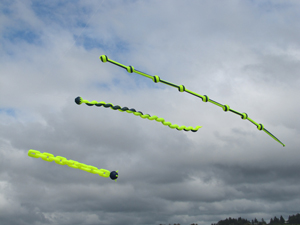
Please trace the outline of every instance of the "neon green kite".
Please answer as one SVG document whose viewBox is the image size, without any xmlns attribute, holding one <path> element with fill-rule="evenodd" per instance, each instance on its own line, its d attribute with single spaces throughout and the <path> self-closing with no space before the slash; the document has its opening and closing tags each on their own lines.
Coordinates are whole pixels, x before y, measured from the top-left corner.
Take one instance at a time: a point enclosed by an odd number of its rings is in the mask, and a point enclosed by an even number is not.
<svg viewBox="0 0 300 225">
<path fill-rule="evenodd" d="M 77 169 L 83 170 L 90 173 L 94 174 L 98 174 L 98 175 L 106 178 L 110 177 L 111 179 L 116 181 L 118 177 L 118 169 L 117 171 L 113 171 L 111 172 L 105 169 L 99 169 L 96 167 L 77 162 L 78 161 L 68 160 L 64 157 L 60 156 L 56 156 L 56 157 L 52 154 L 46 152 L 42 153 L 36 150 L 30 149 L 28 152 L 28 156 L 35 158 L 41 158 L 46 161 L 50 162 L 55 161 L 55 163 L 62 165 L 67 165 L 70 167 Z"/>
<path fill-rule="evenodd" d="M 184 85 L 177 85 L 166 81 L 161 79 L 158 75 L 153 76 L 137 70 L 132 66 L 126 66 L 110 59 L 105 55 L 102 55 L 99 57 L 102 62 L 109 62 L 120 67 L 125 69 L 127 72 L 132 73 L 136 73 L 145 77 L 152 79 L 155 83 L 159 83 L 160 82 L 167 85 L 177 88 L 180 92 L 186 92 L 202 99 L 203 102 L 209 102 L 222 108 L 225 112 L 229 111 L 238 115 L 244 120 L 248 120 L 257 127 L 257 129 L 261 131 L 262 130 L 265 132 L 275 140 L 284 146 L 286 145 L 282 143 L 282 142 L 266 129 L 263 124 L 259 124 L 248 117 L 247 113 L 241 113 L 232 109 L 227 105 L 224 105 L 217 102 L 211 99 L 206 95 L 201 95 L 186 89 Z"/>
<path fill-rule="evenodd" d="M 168 126 L 172 129 L 176 128 L 177 130 L 181 130 L 188 131 L 197 132 L 200 127 L 201 129 L 201 126 L 197 126 L 194 128 L 191 126 L 188 127 L 184 126 L 180 126 L 176 124 L 172 124 L 171 122 L 167 122 L 162 118 L 157 117 L 159 116 L 151 116 L 148 114 L 144 114 L 140 111 L 136 111 L 136 110 L 132 108 L 130 109 L 127 107 L 121 107 L 118 105 L 114 106 L 114 105 L 110 103 L 106 103 L 102 101 L 101 102 L 93 101 L 89 102 L 88 100 L 85 100 L 80 97 L 77 97 L 75 100 L 76 104 L 80 105 L 80 104 L 84 103 L 89 106 L 91 106 L 96 105 L 94 106 L 100 107 L 102 106 L 106 108 L 110 108 L 114 110 L 118 110 L 122 112 L 133 113 L 134 115 L 139 116 L 144 119 L 146 118 L 150 120 L 156 120 L 157 122 L 161 122 L 163 125 Z"/>
</svg>

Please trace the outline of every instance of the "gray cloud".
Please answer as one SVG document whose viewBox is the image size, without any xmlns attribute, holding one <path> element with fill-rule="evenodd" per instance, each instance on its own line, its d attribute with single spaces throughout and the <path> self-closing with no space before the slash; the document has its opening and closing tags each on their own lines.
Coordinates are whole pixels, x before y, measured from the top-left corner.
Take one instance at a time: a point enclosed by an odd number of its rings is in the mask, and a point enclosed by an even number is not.
<svg viewBox="0 0 300 225">
<path fill-rule="evenodd" d="M 272 217 L 282 215 L 286 217 L 299 212 L 299 127 L 297 97 L 299 93 L 299 9 L 297 1 L 279 1 L 237 1 L 229 2 L 203 1 L 199 2 L 169 1 L 123 1 L 119 3 L 91 1 L 64 2 L 8 1 L 1 2 L 0 93 L 0 219 L 1 224 L 186 224 L 209 224 L 228 217 L 268 220 Z M 188 89 L 211 98 L 240 112 L 247 112 L 252 119 L 260 123 L 286 144 L 285 148 L 249 122 L 200 99 L 135 74 L 129 74 L 123 69 L 99 60 L 101 54 L 126 65 L 132 65 L 137 69 L 179 85 L 184 84 Z M 75 104 L 74 99 L 78 96 L 91 100 L 110 102 L 116 105 L 127 106 L 152 115 L 156 115 L 179 125 L 204 126 L 196 133 L 173 130 L 155 121 L 149 121 L 127 113 L 101 108 Z M 83 171 L 28 157 L 29 148 L 47 152 L 111 171 L 120 170 L 117 182 Z"/>
</svg>

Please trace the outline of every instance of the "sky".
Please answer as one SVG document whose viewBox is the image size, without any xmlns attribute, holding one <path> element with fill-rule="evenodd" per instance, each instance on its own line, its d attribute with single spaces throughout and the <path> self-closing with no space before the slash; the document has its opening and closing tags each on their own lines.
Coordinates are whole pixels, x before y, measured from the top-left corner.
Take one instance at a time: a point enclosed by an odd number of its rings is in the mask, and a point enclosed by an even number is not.
<svg viewBox="0 0 300 225">
<path fill-rule="evenodd" d="M 270 221 L 272 217 L 282 215 L 285 219 L 300 212 L 300 156 L 299 152 L 300 140 L 299 100 L 300 90 L 300 3 L 296 0 L 234 0 L 222 1 L 212 0 L 190 1 L 179 0 L 123 1 L 93 0 L 57 1 L 1 0 L 0 6 L 0 225 L 18 224 L 23 225 L 117 225 L 188 224 L 208 225 L 230 217 Z M 189 90 L 204 95 L 239 112 L 246 112 L 251 119 L 261 124 L 284 143 L 284 147 L 254 125 L 231 112 L 225 112 L 219 107 L 186 93 L 182 93 L 174 88 L 125 70 L 110 63 L 102 63 L 99 58 L 102 54 L 111 59 L 178 85 L 184 85 Z M 164 126 L 158 122 L 140 118 L 131 114 L 98 107 L 75 104 L 74 99 L 78 96 L 90 101 L 94 100 L 137 109 L 145 114 L 156 115 L 178 125 L 193 126 L 203 126 L 196 132 L 180 131 Z M 120 170 L 117 182 L 97 175 L 28 156 L 30 148 L 112 171 Z"/>
</svg>

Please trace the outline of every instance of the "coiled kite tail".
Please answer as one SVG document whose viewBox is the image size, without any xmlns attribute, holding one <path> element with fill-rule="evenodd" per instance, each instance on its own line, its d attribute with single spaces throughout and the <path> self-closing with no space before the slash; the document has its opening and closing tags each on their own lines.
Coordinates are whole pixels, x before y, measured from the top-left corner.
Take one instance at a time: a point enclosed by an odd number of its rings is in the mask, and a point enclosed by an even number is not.
<svg viewBox="0 0 300 225">
<path fill-rule="evenodd" d="M 110 108 L 114 110 L 118 110 L 122 112 L 124 112 L 131 113 L 144 119 L 146 118 L 150 120 L 156 120 L 157 122 L 161 122 L 163 125 L 168 126 L 172 129 L 182 130 L 187 131 L 197 132 L 200 127 L 201 129 L 201 126 L 197 126 L 194 128 L 191 126 L 188 127 L 184 126 L 180 126 L 176 124 L 172 124 L 171 122 L 166 122 L 165 119 L 159 117 L 154 115 L 155 116 L 151 116 L 148 114 L 144 114 L 140 111 L 136 111 L 136 110 L 132 108 L 130 109 L 127 107 L 121 107 L 118 105 L 114 105 L 110 103 L 106 103 L 102 101 L 101 102 L 93 101 L 89 102 L 88 100 L 85 100 L 80 97 L 77 97 L 75 100 L 76 104 L 80 105 L 80 104 L 84 103 L 89 106 L 93 106 L 94 105 L 98 107 L 100 107 L 102 106 L 106 108 Z"/>
<path fill-rule="evenodd" d="M 116 181 L 118 177 L 118 170 L 116 171 L 111 171 L 111 172 L 105 169 L 99 169 L 96 167 L 89 165 L 84 164 L 73 160 L 68 160 L 64 157 L 60 156 L 56 156 L 56 157 L 52 154 L 47 152 L 41 153 L 42 152 L 36 150 L 30 149 L 28 152 L 28 156 L 35 158 L 41 158 L 45 161 L 46 161 L 50 162 L 55 161 L 55 163 L 62 165 L 67 165 L 70 167 L 77 169 L 83 170 L 90 173 L 94 174 L 98 174 L 98 175 L 106 178 L 110 177 L 111 179 Z"/>
</svg>

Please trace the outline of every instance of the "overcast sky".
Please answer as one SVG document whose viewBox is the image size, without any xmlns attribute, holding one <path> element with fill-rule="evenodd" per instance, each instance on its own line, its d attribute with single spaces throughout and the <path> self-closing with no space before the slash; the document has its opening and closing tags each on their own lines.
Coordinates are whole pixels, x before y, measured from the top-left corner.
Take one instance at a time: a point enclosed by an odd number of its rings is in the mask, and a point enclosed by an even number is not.
<svg viewBox="0 0 300 225">
<path fill-rule="evenodd" d="M 229 217 L 239 217 L 269 221 L 271 217 L 282 215 L 285 219 L 292 215 L 300 212 L 300 122 L 299 118 L 300 74 L 300 2 L 296 0 L 245 0 L 219 1 L 215 0 L 191 1 L 180 0 L 172 1 L 111 1 L 105 0 L 53 1 L 1 0 L 0 5 L 0 178 L 0 225 L 20 224 L 25 225 L 81 225 L 117 225 L 188 224 L 208 225 Z M 180 85 L 223 104 L 227 104 L 234 110 L 247 113 L 251 119 L 262 124 L 287 146 L 283 146 L 248 121 L 187 93 L 181 93 L 175 88 L 153 81 L 109 63 L 102 63 L 98 57 L 104 54 L 116 61 L 152 75 L 159 75 L 161 79 Z M 203 126 L 197 133 L 173 130 L 155 121 L 151 121 L 126 113 L 108 109 L 75 104 L 74 100 L 78 95 L 84 99 L 101 101 L 131 108 L 164 118 L 172 123 L 189 126 Z M 120 170 L 117 182 L 84 171 L 29 157 L 27 153 L 29 149 L 47 152 L 111 171 Z"/>
</svg>

